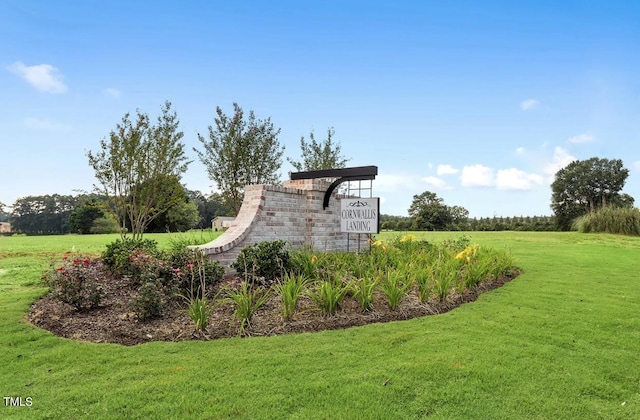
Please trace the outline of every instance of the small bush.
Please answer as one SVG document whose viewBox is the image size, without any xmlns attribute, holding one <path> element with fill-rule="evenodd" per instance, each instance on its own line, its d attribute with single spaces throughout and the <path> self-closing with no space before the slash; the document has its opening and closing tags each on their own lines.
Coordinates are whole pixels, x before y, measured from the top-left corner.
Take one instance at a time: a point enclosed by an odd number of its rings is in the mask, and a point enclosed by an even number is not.
<svg viewBox="0 0 640 420">
<path fill-rule="evenodd" d="M 200 250 L 183 247 L 177 247 L 171 249 L 165 257 L 168 263 L 174 270 L 182 274 L 182 281 L 181 286 L 183 291 L 188 291 L 190 276 L 195 274 L 203 279 L 206 286 L 218 284 L 223 279 L 225 272 L 224 267 L 221 266 L 219 262 L 209 260 Z"/>
<path fill-rule="evenodd" d="M 463 235 L 458 238 L 454 240 L 450 239 L 442 242 L 442 246 L 447 249 L 451 250 L 455 252 L 460 252 L 464 250 L 469 247 L 471 243 L 470 238 L 465 235 Z"/>
<path fill-rule="evenodd" d="M 101 217 L 94 220 L 89 230 L 93 234 L 105 234 L 116 233 L 120 231 L 120 228 L 116 220 L 112 217 Z"/>
<path fill-rule="evenodd" d="M 79 255 L 74 255 L 67 253 L 64 257 L 62 262 L 59 266 L 52 265 L 51 269 L 43 274 L 42 279 L 48 286 L 53 297 L 73 306 L 78 310 L 92 308 L 99 305 L 104 295 L 103 290 L 97 283 L 102 274 L 102 265 L 100 261 Z"/>
<path fill-rule="evenodd" d="M 607 233 L 629 235 L 640 235 L 640 210 L 636 208 L 621 208 L 605 207 L 594 212 L 589 213 L 576 219 L 573 224 L 573 229 L 583 233 Z"/>
<path fill-rule="evenodd" d="M 160 279 L 149 279 L 142 284 L 138 291 L 138 296 L 131 303 L 134 310 L 140 319 L 144 319 L 162 316 L 163 314 L 169 299 L 165 287 Z"/>
<path fill-rule="evenodd" d="M 128 237 L 124 237 L 113 242 L 107 245 L 106 249 L 102 255 L 103 263 L 114 273 L 120 275 L 130 275 L 131 262 L 130 258 L 136 250 L 143 250 L 148 254 L 154 256 L 158 255 L 157 245 L 156 241 L 146 239 L 136 240 Z"/>
<path fill-rule="evenodd" d="M 269 286 L 275 283 L 277 278 L 281 277 L 283 273 L 290 271 L 290 260 L 288 251 L 285 248 L 287 242 L 280 240 L 274 241 L 265 241 L 243 248 L 240 253 L 237 260 L 230 266 L 246 279 L 250 278 L 254 283 L 265 286 Z"/>
</svg>

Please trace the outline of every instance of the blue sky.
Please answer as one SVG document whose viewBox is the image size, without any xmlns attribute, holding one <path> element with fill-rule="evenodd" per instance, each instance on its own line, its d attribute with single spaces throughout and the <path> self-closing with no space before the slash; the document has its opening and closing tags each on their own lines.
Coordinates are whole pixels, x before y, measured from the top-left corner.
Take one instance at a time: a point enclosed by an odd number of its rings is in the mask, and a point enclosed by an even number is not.
<svg viewBox="0 0 640 420">
<path fill-rule="evenodd" d="M 155 118 L 165 100 L 170 100 L 179 117 L 192 164 L 183 179 L 189 189 L 210 193 L 215 187 L 191 148 L 200 146 L 196 135 L 213 123 L 216 105 L 230 113 L 234 102 L 281 127 L 280 141 L 287 157 L 299 158 L 299 139 L 313 131 L 320 140 L 331 126 L 352 166 L 377 165 L 380 173 L 373 185 L 383 213 L 405 215 L 414 195 L 427 190 L 437 193 L 447 204 L 465 206 L 472 217 L 550 214 L 550 184 L 556 171 L 573 160 L 594 157 L 621 158 L 630 172 L 625 191 L 640 200 L 640 2 L 634 1 L 393 1 L 251 2 L 187 1 L 54 1 L 5 0 L 0 3 L 0 201 L 10 205 L 21 196 L 90 191 L 95 180 L 85 152 L 95 150 L 126 113 L 139 109 Z M 285 161 L 282 168 L 283 180 L 292 167 Z"/>
</svg>

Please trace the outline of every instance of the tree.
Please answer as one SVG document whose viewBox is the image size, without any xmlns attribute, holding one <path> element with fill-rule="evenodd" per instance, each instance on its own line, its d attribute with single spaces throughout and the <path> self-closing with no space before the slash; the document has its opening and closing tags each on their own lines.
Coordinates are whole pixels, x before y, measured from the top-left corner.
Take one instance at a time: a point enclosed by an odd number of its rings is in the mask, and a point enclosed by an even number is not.
<svg viewBox="0 0 640 420">
<path fill-rule="evenodd" d="M 1 202 L 0 203 L 0 222 L 5 222 L 9 220 L 10 215 L 11 214 L 4 209 L 8 207 L 8 206 Z"/>
<path fill-rule="evenodd" d="M 68 222 L 71 230 L 83 234 L 89 234 L 93 225 L 95 220 L 105 217 L 105 203 L 100 201 L 97 197 L 83 197 L 80 204 L 76 206 L 69 216 Z"/>
<path fill-rule="evenodd" d="M 129 112 L 110 134 L 108 140 L 104 139 L 100 142 L 101 150 L 95 154 L 89 150 L 87 155 L 100 185 L 95 188 L 107 197 L 111 211 L 123 227 L 129 224 L 134 239 L 140 239 L 149 223 L 181 199 L 181 192 L 177 187 L 168 192 L 165 185 L 181 178 L 189 163 L 184 152 L 184 145 L 181 141 L 183 133 L 178 131 L 179 123 L 176 113 L 171 111 L 171 103 L 166 101 L 156 124 L 151 123 L 148 115 L 137 110 L 136 121 L 132 123 Z"/>
<path fill-rule="evenodd" d="M 629 174 L 628 169 L 624 168 L 621 159 L 610 160 L 594 157 L 584 161 L 576 160 L 558 171 L 552 184 L 552 200 L 551 207 L 555 214 L 558 228 L 562 230 L 569 230 L 574 219 L 587 213 L 609 205 L 616 207 L 633 205 L 633 198 L 626 194 L 620 194 Z"/>
<path fill-rule="evenodd" d="M 198 207 L 191 199 L 188 194 L 186 189 L 176 180 L 172 180 L 164 184 L 164 188 L 172 191 L 168 194 L 180 194 L 173 188 L 181 190 L 181 199 L 176 202 L 165 211 L 153 220 L 147 227 L 147 232 L 164 232 L 168 231 L 172 232 L 189 230 L 197 225 L 199 218 Z"/>
<path fill-rule="evenodd" d="M 54 195 L 36 196 L 29 196 L 18 199 L 12 206 L 13 210 L 10 218 L 13 230 L 29 234 L 60 234 L 69 233 L 70 230 L 68 220 L 70 214 L 77 204 L 77 198 L 69 195 L 65 195 L 53 194 Z"/>
<path fill-rule="evenodd" d="M 275 129 L 270 119 L 262 120 L 257 119 L 251 110 L 246 120 L 242 108 L 234 102 L 234 114 L 230 117 L 224 114 L 220 107 L 216 108 L 215 128 L 209 125 L 209 141 L 198 133 L 198 138 L 204 147 L 204 151 L 194 149 L 201 161 L 207 168 L 209 178 L 216 183 L 221 195 L 225 201 L 237 215 L 242 203 L 244 187 L 251 184 L 274 184 L 279 183 L 279 170 L 282 164 L 282 156 L 285 150 L 280 145 L 277 138 L 281 129 Z"/>
<path fill-rule="evenodd" d="M 309 171 L 338 168 L 344 168 L 349 159 L 341 155 L 341 145 L 333 142 L 332 138 L 336 131 L 332 127 L 327 130 L 327 138 L 321 142 L 317 142 L 314 137 L 314 133 L 312 131 L 309 136 L 310 140 L 308 143 L 302 135 L 300 142 L 301 152 L 301 161 L 296 161 L 290 158 L 287 159 L 297 171 Z"/>
<path fill-rule="evenodd" d="M 220 194 L 216 193 L 206 196 L 201 191 L 194 191 L 186 190 L 186 192 L 192 202 L 194 202 L 197 207 L 199 215 L 199 220 L 197 223 L 197 228 L 210 228 L 212 220 L 217 216 L 228 216 L 233 214 L 233 210 L 229 206 L 225 204 Z"/>
<path fill-rule="evenodd" d="M 426 191 L 421 194 L 413 196 L 413 200 L 408 212 L 413 220 L 412 227 L 415 230 L 444 230 L 452 220 L 448 207 L 444 204 L 443 199 L 437 196 L 436 194 L 429 191 Z"/>
</svg>

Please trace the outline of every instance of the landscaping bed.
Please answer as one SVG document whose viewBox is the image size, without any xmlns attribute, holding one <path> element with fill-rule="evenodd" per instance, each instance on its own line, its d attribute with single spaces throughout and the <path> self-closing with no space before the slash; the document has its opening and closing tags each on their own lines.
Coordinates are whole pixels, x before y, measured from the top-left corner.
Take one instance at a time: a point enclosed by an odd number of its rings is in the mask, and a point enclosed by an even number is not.
<svg viewBox="0 0 640 420">
<path fill-rule="evenodd" d="M 416 241 L 410 237 L 387 244 L 375 240 L 369 250 L 357 255 L 352 253 L 318 253 L 288 250 L 283 242 L 262 243 L 245 249 L 234 266 L 240 274 L 223 276 L 219 266 L 203 259 L 202 255 L 185 253 L 179 246 L 173 254 L 157 252 L 154 244 L 144 243 L 141 249 L 126 241 L 111 244 L 101 259 L 69 254 L 42 276 L 51 292 L 32 304 L 28 317 L 31 323 L 62 337 L 90 342 L 134 345 L 152 341 L 208 340 L 236 336 L 262 336 L 339 329 L 379 322 L 395 321 L 442 313 L 476 299 L 481 293 L 501 286 L 520 274 L 507 252 L 471 246 L 466 239 L 435 245 Z M 195 317 L 192 309 L 204 301 L 204 309 Z"/>
</svg>

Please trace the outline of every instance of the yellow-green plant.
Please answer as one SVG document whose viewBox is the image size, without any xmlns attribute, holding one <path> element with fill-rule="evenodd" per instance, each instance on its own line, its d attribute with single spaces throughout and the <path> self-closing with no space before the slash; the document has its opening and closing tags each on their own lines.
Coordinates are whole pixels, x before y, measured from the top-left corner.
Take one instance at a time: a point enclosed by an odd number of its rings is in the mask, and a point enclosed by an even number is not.
<svg viewBox="0 0 640 420">
<path fill-rule="evenodd" d="M 432 284 L 432 277 L 431 272 L 433 269 L 431 263 L 429 265 L 416 269 L 415 274 L 415 281 L 417 285 L 418 292 L 418 296 L 421 303 L 427 303 L 431 295 L 433 287 Z"/>
<path fill-rule="evenodd" d="M 500 276 L 509 274 L 514 268 L 514 260 L 508 249 L 506 249 L 503 251 L 493 250 L 493 248 L 490 252 L 490 257 L 492 261 L 491 269 L 491 273 L 494 279 L 498 279 Z"/>
<path fill-rule="evenodd" d="M 373 298 L 375 289 L 378 282 L 373 273 L 365 273 L 363 277 L 355 279 L 351 282 L 350 287 L 354 297 L 360 304 L 362 311 L 368 311 L 373 309 Z"/>
<path fill-rule="evenodd" d="M 302 249 L 294 250 L 290 251 L 290 262 L 292 270 L 308 279 L 316 279 L 318 275 L 318 270 L 319 266 L 318 257 L 315 252 L 308 248 L 304 248 Z"/>
<path fill-rule="evenodd" d="M 276 287 L 279 294 L 282 306 L 282 316 L 285 321 L 290 321 L 295 313 L 299 298 L 303 293 L 308 282 L 307 278 L 300 274 L 296 275 L 296 274 L 285 273 L 284 277 L 280 283 Z"/>
<path fill-rule="evenodd" d="M 459 274 L 458 262 L 453 258 L 450 253 L 451 252 L 441 251 L 438 259 L 434 266 L 434 268 L 431 272 L 433 288 L 435 293 L 440 301 L 443 302 L 447 299 L 458 278 Z"/>
<path fill-rule="evenodd" d="M 341 304 L 348 291 L 348 289 L 339 278 L 334 277 L 333 279 L 322 281 L 316 288 L 309 291 L 308 295 L 318 306 L 324 315 L 334 315 L 336 311 Z"/>
<path fill-rule="evenodd" d="M 247 280 L 243 281 L 238 289 L 227 289 L 226 293 L 235 307 L 234 312 L 234 317 L 240 322 L 239 330 L 239 334 L 243 334 L 246 328 L 250 326 L 251 319 L 258 309 L 267 302 L 270 297 L 270 293 L 269 290 L 262 287 L 253 287 Z"/>
<path fill-rule="evenodd" d="M 403 297 L 408 293 L 412 286 L 412 282 L 407 280 L 405 273 L 397 270 L 389 270 L 383 275 L 380 287 L 384 295 L 386 296 L 390 309 L 395 310 L 397 309 Z"/>
</svg>

